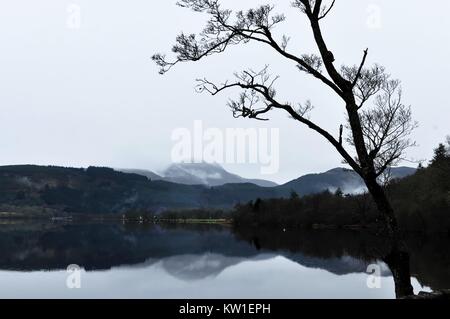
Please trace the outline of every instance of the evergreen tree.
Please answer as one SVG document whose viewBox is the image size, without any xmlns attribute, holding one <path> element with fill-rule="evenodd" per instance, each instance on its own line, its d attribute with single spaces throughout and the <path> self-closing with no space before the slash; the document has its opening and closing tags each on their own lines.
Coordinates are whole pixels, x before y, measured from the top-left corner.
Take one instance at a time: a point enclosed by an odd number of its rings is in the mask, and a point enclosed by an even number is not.
<svg viewBox="0 0 450 319">
<path fill-rule="evenodd" d="M 438 164 L 444 161 L 449 157 L 447 148 L 446 147 L 444 144 L 440 143 L 438 147 L 434 150 L 434 155 L 432 160 L 431 161 L 431 165 Z"/>
</svg>

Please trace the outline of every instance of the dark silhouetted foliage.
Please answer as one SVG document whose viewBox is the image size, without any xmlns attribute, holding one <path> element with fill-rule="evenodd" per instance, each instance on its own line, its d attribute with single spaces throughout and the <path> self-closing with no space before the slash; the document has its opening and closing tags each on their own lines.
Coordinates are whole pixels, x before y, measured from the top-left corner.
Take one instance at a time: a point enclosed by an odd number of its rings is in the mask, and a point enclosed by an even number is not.
<svg viewBox="0 0 450 319">
<path fill-rule="evenodd" d="M 381 218 L 371 199 L 367 194 L 343 196 L 343 192 L 338 189 L 334 194 L 328 191 L 318 194 L 306 196 L 301 198 L 294 196 L 288 199 L 272 199 L 259 201 L 257 211 L 253 202 L 243 205 L 237 205 L 232 215 L 237 225 L 261 226 L 279 226 L 289 228 L 301 227 L 306 228 L 335 228 L 378 227 Z M 400 225 L 403 230 L 427 232 L 450 232 L 450 158 L 447 149 L 444 145 L 440 145 L 435 151 L 435 155 L 429 166 L 418 170 L 414 175 L 393 181 L 388 185 L 386 190 L 395 210 Z"/>
</svg>

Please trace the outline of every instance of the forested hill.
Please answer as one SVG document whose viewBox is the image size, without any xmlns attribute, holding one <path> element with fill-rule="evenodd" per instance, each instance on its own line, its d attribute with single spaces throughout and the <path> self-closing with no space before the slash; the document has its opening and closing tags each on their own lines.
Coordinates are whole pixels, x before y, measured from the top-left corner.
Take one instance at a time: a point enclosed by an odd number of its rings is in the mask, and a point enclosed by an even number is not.
<svg viewBox="0 0 450 319">
<path fill-rule="evenodd" d="M 0 212 L 13 212 L 38 213 L 48 211 L 57 211 L 73 213 L 98 214 L 121 213 L 131 210 L 143 210 L 156 212 L 169 208 L 176 209 L 204 207 L 229 208 L 239 202 L 245 202 L 258 197 L 267 198 L 279 196 L 275 189 L 261 187 L 251 184 L 226 185 L 219 187 L 208 187 L 200 185 L 185 185 L 161 181 L 153 181 L 144 176 L 119 172 L 109 168 L 103 168 L 91 167 L 86 169 L 34 166 L 2 166 L 0 170 Z"/>
<path fill-rule="evenodd" d="M 22 213 L 26 215 L 40 213 L 56 213 L 60 212 L 92 214 L 111 214 L 124 213 L 133 210 L 157 213 L 169 209 L 214 208 L 229 209 L 240 203 L 244 203 L 259 198 L 263 199 L 274 198 L 288 198 L 293 191 L 305 195 L 317 193 L 326 190 L 334 191 L 339 188 L 346 192 L 360 191 L 363 187 L 362 180 L 352 171 L 340 168 L 323 173 L 306 175 L 283 185 L 272 187 L 263 187 L 249 183 L 240 183 L 217 186 L 179 184 L 161 180 L 154 180 L 141 174 L 119 172 L 110 168 L 91 167 L 86 169 L 26 165 L 24 166 L 6 166 L 0 167 L 0 212 L 9 212 Z M 400 178 L 413 173 L 414 169 L 399 168 L 395 170 Z"/>
<path fill-rule="evenodd" d="M 335 192 L 327 191 L 312 195 L 300 197 L 293 193 L 289 199 L 261 199 L 242 205 L 238 205 L 234 211 L 234 219 L 237 224 L 259 226 L 306 227 L 338 227 L 336 228 L 359 226 L 370 227 L 371 225 L 376 226 L 381 219 L 370 196 L 366 194 L 356 195 L 346 195 L 339 190 Z M 401 227 L 405 230 L 427 232 L 450 232 L 450 156 L 448 150 L 444 145 L 440 145 L 435 151 L 435 155 L 427 168 L 419 168 L 415 174 L 405 178 L 396 180 L 387 187 L 387 193 L 390 198 Z"/>
</svg>

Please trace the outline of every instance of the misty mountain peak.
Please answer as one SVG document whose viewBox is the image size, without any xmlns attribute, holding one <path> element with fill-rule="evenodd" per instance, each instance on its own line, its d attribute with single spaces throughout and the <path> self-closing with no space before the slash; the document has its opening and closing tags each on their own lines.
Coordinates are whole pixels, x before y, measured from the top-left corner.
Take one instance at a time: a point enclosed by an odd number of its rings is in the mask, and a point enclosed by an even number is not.
<svg viewBox="0 0 450 319">
<path fill-rule="evenodd" d="M 169 166 L 162 174 L 167 182 L 168 181 L 181 184 L 193 185 L 220 186 L 227 184 L 236 184 L 249 183 L 264 187 L 272 187 L 278 185 L 275 183 L 270 181 L 254 179 L 247 179 L 227 171 L 220 165 L 216 163 L 211 163 L 201 162 L 199 163 L 176 163 Z"/>
</svg>

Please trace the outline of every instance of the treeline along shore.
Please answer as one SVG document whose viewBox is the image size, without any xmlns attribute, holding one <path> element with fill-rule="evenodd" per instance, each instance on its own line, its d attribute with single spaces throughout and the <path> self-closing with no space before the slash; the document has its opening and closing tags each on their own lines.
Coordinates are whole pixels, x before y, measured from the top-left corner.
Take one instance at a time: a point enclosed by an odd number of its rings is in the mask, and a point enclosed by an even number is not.
<svg viewBox="0 0 450 319">
<path fill-rule="evenodd" d="M 66 184 L 83 183 L 89 184 L 77 175 L 85 174 L 87 179 L 95 179 L 96 183 L 88 193 L 88 197 L 71 188 L 58 189 L 58 194 L 48 183 L 36 192 L 36 185 L 28 192 L 21 190 L 14 193 L 9 190 L 0 195 L 0 201 L 11 203 L 20 203 L 22 205 L 0 204 L 0 221 L 19 219 L 49 219 L 65 221 L 83 220 L 135 222 L 146 223 L 198 223 L 235 225 L 241 227 L 274 227 L 285 229 L 377 229 L 380 225 L 381 219 L 369 194 L 346 194 L 340 190 L 304 195 L 292 191 L 289 196 L 274 198 L 260 197 L 255 193 L 250 201 L 243 201 L 231 208 L 213 208 L 209 207 L 188 209 L 178 208 L 156 211 L 152 209 L 135 207 L 130 204 L 139 200 L 131 197 L 119 201 L 108 193 L 103 192 L 103 188 L 113 189 L 115 194 L 128 192 L 146 181 L 141 176 L 111 172 L 104 169 L 93 169 L 84 173 L 77 169 L 71 169 L 71 175 L 66 175 L 66 171 L 55 167 L 54 174 L 59 175 L 56 179 L 67 179 Z M 450 233 L 450 166 L 449 145 L 440 144 L 434 151 L 434 156 L 425 168 L 421 164 L 415 174 L 401 179 L 394 179 L 386 185 L 387 192 L 391 200 L 401 227 L 404 231 L 414 231 L 427 233 L 440 232 Z M 70 211 L 58 209 L 58 205 L 52 206 L 40 206 L 37 199 L 52 203 L 65 202 L 76 208 L 80 206 L 80 210 Z M 116 174 L 117 184 L 112 184 L 111 179 L 102 178 L 105 173 Z M 95 213 L 84 210 L 79 201 L 93 205 Z M 121 205 L 121 209 L 113 214 L 108 208 L 115 206 L 115 200 Z M 159 183 L 157 187 L 175 187 L 179 187 L 175 184 Z M 153 194 L 150 200 L 158 201 L 157 195 Z M 186 196 L 175 191 L 174 196 Z M 197 188 L 183 186 L 183 190 Z M 31 183 L 28 179 L 22 183 Z M 104 214 L 97 212 L 104 210 Z"/>
<path fill-rule="evenodd" d="M 377 229 L 382 221 L 369 194 L 350 195 L 338 190 L 334 192 L 327 191 L 317 194 L 303 196 L 292 191 L 290 198 L 256 199 L 245 204 L 236 205 L 232 211 L 213 211 L 200 209 L 187 211 L 167 211 L 160 216 L 168 220 L 206 219 L 219 220 L 223 219 L 230 220 L 237 226 L 276 227 L 287 229 L 303 228 L 358 229 L 368 228 Z M 449 147 L 442 144 L 434 151 L 434 157 L 425 169 L 421 164 L 415 174 L 402 179 L 393 180 L 386 185 L 387 191 L 391 199 L 401 227 L 404 231 L 431 232 L 443 232 L 450 233 L 450 164 Z"/>
</svg>

